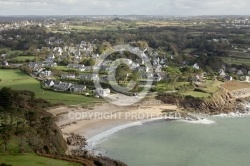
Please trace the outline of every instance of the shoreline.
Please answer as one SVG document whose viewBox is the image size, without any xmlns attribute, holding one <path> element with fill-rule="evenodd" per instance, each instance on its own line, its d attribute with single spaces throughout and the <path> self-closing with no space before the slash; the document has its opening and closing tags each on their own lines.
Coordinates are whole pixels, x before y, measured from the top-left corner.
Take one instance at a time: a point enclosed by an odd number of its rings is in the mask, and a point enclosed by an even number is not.
<svg viewBox="0 0 250 166">
<path fill-rule="evenodd" d="M 153 121 L 158 119 L 162 119 L 163 113 L 164 111 L 177 112 L 182 111 L 178 107 L 174 105 L 162 104 L 143 106 L 138 106 L 138 105 L 127 107 L 119 107 L 106 103 L 92 108 L 70 107 L 64 107 L 64 106 L 56 108 L 51 109 L 46 111 L 52 114 L 57 118 L 57 124 L 59 128 L 60 128 L 65 139 L 72 133 L 77 134 L 83 137 L 87 140 L 91 139 L 97 135 L 112 129 L 115 127 L 136 123 L 136 124 L 148 121 Z M 73 117 L 74 114 L 80 117 L 80 115 L 92 115 L 88 117 L 84 116 L 79 119 L 74 118 L 72 119 L 68 116 L 70 115 Z"/>
<path fill-rule="evenodd" d="M 162 120 L 178 120 L 187 122 L 191 123 L 212 124 L 213 122 L 203 118 L 199 118 L 194 115 L 190 115 L 186 112 L 180 109 L 175 105 L 162 104 L 139 106 L 138 105 L 127 107 L 119 107 L 106 103 L 92 108 L 70 107 L 60 107 L 49 110 L 48 112 L 54 115 L 57 119 L 57 125 L 61 130 L 64 138 L 66 139 L 73 133 L 79 135 L 85 139 L 87 144 L 84 149 L 90 151 L 94 150 L 94 146 L 104 139 L 108 137 L 121 130 L 131 127 L 136 126 L 155 121 Z M 81 119 L 70 119 L 69 116 L 70 114 L 87 115 L 93 115 L 90 117 L 85 117 Z M 69 146 L 69 149 L 74 149 L 74 146 Z"/>
<path fill-rule="evenodd" d="M 105 104 L 97 106 L 93 108 L 69 107 L 60 107 L 52 109 L 48 111 L 56 117 L 57 117 L 57 125 L 61 130 L 64 138 L 66 139 L 73 133 L 79 135 L 85 139 L 86 139 L 84 147 L 72 146 L 69 145 L 69 150 L 77 149 L 81 148 L 82 149 L 90 152 L 95 155 L 100 155 L 101 153 L 95 151 L 95 146 L 104 141 L 109 137 L 121 130 L 132 127 L 137 126 L 143 125 L 143 124 L 161 120 L 177 120 L 183 122 L 195 124 L 202 124 L 209 125 L 215 123 L 214 121 L 205 118 L 200 114 L 188 114 L 183 117 L 164 117 L 162 112 L 168 111 L 172 112 L 175 111 L 176 113 L 184 111 L 180 110 L 177 106 L 173 105 L 162 104 L 147 106 L 141 106 L 119 107 L 106 103 Z M 238 112 L 226 114 L 213 115 L 212 117 L 242 117 L 250 115 L 250 103 L 245 104 L 246 112 L 242 113 Z M 81 119 L 70 119 L 68 115 L 71 113 L 83 113 L 84 115 L 89 114 L 93 115 L 96 113 L 99 117 L 93 117 L 89 118 Z M 132 117 L 127 117 L 126 114 L 132 114 L 147 115 L 156 115 L 149 118 L 135 119 Z M 100 117 L 105 112 L 105 118 Z M 111 117 L 117 117 L 119 114 L 118 119 Z"/>
</svg>

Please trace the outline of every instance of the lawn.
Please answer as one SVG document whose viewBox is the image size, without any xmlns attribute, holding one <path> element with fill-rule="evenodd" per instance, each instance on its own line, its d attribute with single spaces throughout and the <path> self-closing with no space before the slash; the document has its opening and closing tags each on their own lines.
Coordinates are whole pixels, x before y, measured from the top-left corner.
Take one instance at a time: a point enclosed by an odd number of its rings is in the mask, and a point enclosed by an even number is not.
<svg viewBox="0 0 250 166">
<path fill-rule="evenodd" d="M 165 85 L 165 83 L 161 83 L 157 84 L 156 89 L 157 92 L 161 92 L 172 91 L 180 87 L 180 86 L 187 85 L 190 83 L 188 82 L 177 82 L 173 84 L 166 83 Z"/>
<path fill-rule="evenodd" d="M 222 83 L 223 82 L 217 81 L 209 80 L 205 80 L 207 81 L 199 85 L 198 86 L 197 88 L 203 91 L 201 92 L 197 91 L 193 90 L 195 91 L 190 91 L 183 93 L 183 95 L 188 96 L 188 95 L 191 96 L 199 98 L 207 98 L 211 96 L 211 94 L 212 94 L 216 93 L 219 89 Z"/>
<path fill-rule="evenodd" d="M 55 69 L 60 70 L 68 70 L 70 69 L 66 67 L 68 66 L 58 66 L 54 67 Z"/>
<path fill-rule="evenodd" d="M 22 54 L 24 52 L 21 50 L 15 50 L 7 52 L 7 55 L 10 55 L 18 53 L 18 54 Z"/>
<path fill-rule="evenodd" d="M 104 28 L 100 26 L 87 26 L 79 25 L 76 25 L 68 27 L 73 30 L 95 30 L 99 31 L 100 30 L 104 30 Z"/>
<path fill-rule="evenodd" d="M 72 163 L 65 161 L 52 159 L 44 157 L 41 157 L 35 154 L 30 153 L 28 154 L 7 155 L 4 155 L 0 154 L 0 164 L 3 163 L 9 164 L 15 166 L 81 166 L 81 164 L 76 163 Z"/>
<path fill-rule="evenodd" d="M 11 49 L 6 47 L 2 47 L 4 48 L 0 48 L 0 51 L 8 52 L 12 50 Z"/>
<path fill-rule="evenodd" d="M 228 58 L 224 57 L 222 58 L 225 63 L 229 64 L 233 64 L 240 65 L 245 64 L 250 65 L 250 59 L 245 59 L 241 58 L 243 59 L 239 58 Z"/>
<path fill-rule="evenodd" d="M 32 91 L 36 93 L 36 97 L 45 99 L 53 103 L 63 102 L 64 103 L 68 105 L 85 104 L 89 104 L 102 101 L 103 100 L 83 96 L 81 95 L 77 95 L 65 93 L 61 93 L 50 91 L 46 91 L 41 88 L 40 82 L 29 76 L 23 72 L 19 70 L 0 70 L 0 79 L 2 80 L 0 83 L 0 88 L 5 87 L 10 87 L 17 90 L 28 90 Z"/>
<path fill-rule="evenodd" d="M 20 61 L 24 61 L 28 60 L 33 61 L 35 60 L 35 57 L 33 56 L 19 56 L 14 58 L 13 59 Z"/>
</svg>

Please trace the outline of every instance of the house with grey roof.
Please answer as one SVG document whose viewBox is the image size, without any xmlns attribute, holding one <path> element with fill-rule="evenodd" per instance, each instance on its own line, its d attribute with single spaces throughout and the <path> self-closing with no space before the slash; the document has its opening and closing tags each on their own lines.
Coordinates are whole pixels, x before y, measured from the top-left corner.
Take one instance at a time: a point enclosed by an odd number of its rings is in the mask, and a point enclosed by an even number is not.
<svg viewBox="0 0 250 166">
<path fill-rule="evenodd" d="M 44 62 L 44 65 L 42 66 L 47 67 L 56 67 L 57 65 L 57 63 L 53 62 L 46 62 L 48 61 Z"/>
<path fill-rule="evenodd" d="M 54 80 L 44 80 L 43 82 L 43 86 L 49 88 L 54 86 L 55 84 Z"/>
<path fill-rule="evenodd" d="M 224 70 L 225 69 L 220 69 L 219 72 L 219 76 L 223 76 L 222 77 L 226 76 L 226 74 Z"/>
<path fill-rule="evenodd" d="M 53 91 L 58 91 L 63 92 L 68 91 L 73 84 L 72 83 L 62 82 L 58 85 L 54 85 L 53 89 L 55 90 Z"/>
<path fill-rule="evenodd" d="M 72 85 L 70 88 L 70 92 L 75 93 L 82 93 L 86 91 L 87 87 L 84 85 Z"/>
<path fill-rule="evenodd" d="M 238 72 L 236 74 L 239 76 L 243 76 L 244 74 L 242 70 L 238 70 Z"/>
<path fill-rule="evenodd" d="M 226 81 L 232 81 L 233 79 L 233 77 L 231 76 L 225 76 L 224 79 Z"/>
<path fill-rule="evenodd" d="M 7 61 L 3 61 L 2 64 L 4 66 L 9 66 L 9 63 Z"/>
<path fill-rule="evenodd" d="M 193 68 L 197 69 L 198 70 L 201 68 L 199 66 L 196 62 L 193 66 Z"/>
<path fill-rule="evenodd" d="M 111 92 L 110 89 L 97 88 L 95 91 L 97 95 L 102 96 L 100 97 L 105 97 L 109 96 Z"/>
<path fill-rule="evenodd" d="M 44 71 L 43 71 L 39 73 L 39 77 L 52 77 L 53 75 L 52 71 L 46 70 Z"/>
<path fill-rule="evenodd" d="M 75 74 L 71 74 L 67 73 L 65 74 L 61 74 L 61 79 L 76 79 L 76 75 Z"/>
</svg>

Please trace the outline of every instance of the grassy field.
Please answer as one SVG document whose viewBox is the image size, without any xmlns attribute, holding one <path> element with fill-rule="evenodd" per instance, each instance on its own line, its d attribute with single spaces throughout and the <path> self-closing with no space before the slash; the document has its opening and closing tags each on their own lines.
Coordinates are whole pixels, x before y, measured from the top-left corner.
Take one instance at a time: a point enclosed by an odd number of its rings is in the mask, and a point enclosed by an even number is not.
<svg viewBox="0 0 250 166">
<path fill-rule="evenodd" d="M 2 47 L 4 48 L 0 48 L 0 51 L 8 52 L 12 50 L 11 49 L 6 47 Z"/>
<path fill-rule="evenodd" d="M 19 56 L 14 58 L 12 58 L 19 61 L 23 61 L 27 60 L 34 61 L 35 60 L 35 56 Z"/>
<path fill-rule="evenodd" d="M 13 51 L 9 51 L 8 50 L 7 55 L 17 54 L 15 53 L 21 54 L 24 52 L 20 50 L 14 50 Z"/>
<path fill-rule="evenodd" d="M 222 58 L 225 63 L 229 64 L 233 64 L 240 65 L 245 64 L 250 65 L 250 57 L 249 59 L 235 58 L 229 58 L 223 57 L 225 58 Z"/>
<path fill-rule="evenodd" d="M 0 83 L 0 88 L 5 87 L 10 87 L 17 90 L 28 90 L 32 91 L 36 93 L 36 97 L 45 99 L 53 103 L 55 103 L 62 102 L 68 105 L 85 104 L 89 104 L 102 101 L 103 100 L 83 96 L 81 95 L 76 95 L 64 93 L 60 93 L 51 91 L 46 91 L 41 88 L 40 82 L 29 76 L 23 72 L 19 70 L 0 70 L 0 79 L 2 80 Z"/>
<path fill-rule="evenodd" d="M 72 163 L 65 161 L 58 160 L 42 157 L 35 155 L 37 154 L 30 153 L 29 154 L 25 154 L 9 155 L 4 155 L 0 154 L 0 164 L 3 163 L 9 164 L 13 166 L 80 166 L 81 164 L 76 163 Z"/>
<path fill-rule="evenodd" d="M 161 84 L 157 84 L 156 89 L 157 92 L 164 92 L 171 91 L 176 90 L 174 89 L 181 87 L 179 86 L 187 85 L 190 83 L 188 82 L 177 82 L 174 84 L 167 84 L 169 83 L 165 84 L 166 83 Z"/>
<path fill-rule="evenodd" d="M 66 67 L 68 66 L 58 66 L 54 67 L 55 69 L 60 70 L 68 70 L 70 69 Z"/>
<path fill-rule="evenodd" d="M 191 96 L 199 98 L 207 98 L 211 96 L 211 94 L 212 94 L 216 93 L 219 89 L 220 85 L 221 87 L 222 82 L 218 81 L 206 80 L 206 82 L 202 83 L 199 87 L 198 85 L 198 89 L 202 90 L 201 92 L 197 91 L 193 90 L 195 91 L 189 91 L 182 94 L 186 96 Z"/>
<path fill-rule="evenodd" d="M 68 27 L 73 30 L 95 30 L 99 31 L 100 30 L 104 30 L 104 28 L 99 26 L 86 26 L 80 25 L 77 25 L 73 26 Z"/>
</svg>

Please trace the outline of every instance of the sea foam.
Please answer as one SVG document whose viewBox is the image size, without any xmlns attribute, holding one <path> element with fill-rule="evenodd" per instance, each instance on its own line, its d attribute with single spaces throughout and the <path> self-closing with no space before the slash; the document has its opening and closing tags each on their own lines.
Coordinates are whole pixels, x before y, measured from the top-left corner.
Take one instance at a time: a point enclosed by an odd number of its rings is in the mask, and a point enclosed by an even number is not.
<svg viewBox="0 0 250 166">
<path fill-rule="evenodd" d="M 158 117 L 160 118 L 152 118 L 139 121 L 125 124 L 118 126 L 112 128 L 108 130 L 94 136 L 86 141 L 87 145 L 85 148 L 86 149 L 91 150 L 95 149 L 93 148 L 107 139 L 112 135 L 120 131 L 120 130 L 124 130 L 124 129 L 136 126 L 140 126 L 144 124 L 145 123 L 151 122 L 159 120 L 168 119 L 172 119 L 170 118 Z"/>
<path fill-rule="evenodd" d="M 244 105 L 245 111 L 244 113 L 238 112 L 232 112 L 227 114 L 223 114 L 215 115 L 215 117 L 229 118 L 233 118 L 244 117 L 250 116 L 250 103 L 248 103 Z"/>
<path fill-rule="evenodd" d="M 121 125 L 108 130 L 96 135 L 89 139 L 87 141 L 88 146 L 93 147 L 99 144 L 104 141 L 105 141 L 105 139 L 117 132 L 124 129 L 135 126 L 139 126 L 143 124 L 140 120 L 139 122 L 135 122 Z"/>
<path fill-rule="evenodd" d="M 203 124 L 208 125 L 213 124 L 216 122 L 208 119 L 202 118 L 198 119 L 200 120 L 179 120 L 179 121 L 188 123 L 197 124 Z"/>
</svg>

